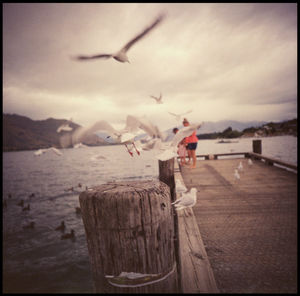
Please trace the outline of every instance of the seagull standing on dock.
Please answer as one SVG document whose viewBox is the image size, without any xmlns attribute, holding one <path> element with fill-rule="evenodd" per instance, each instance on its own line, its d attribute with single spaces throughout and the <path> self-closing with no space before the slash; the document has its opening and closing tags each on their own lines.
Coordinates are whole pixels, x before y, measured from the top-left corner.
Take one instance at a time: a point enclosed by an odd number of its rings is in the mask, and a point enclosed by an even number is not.
<svg viewBox="0 0 300 296">
<path fill-rule="evenodd" d="M 132 46 L 133 45 L 147 34 L 163 20 L 164 16 L 165 15 L 161 14 L 155 19 L 153 23 L 144 29 L 141 33 L 136 36 L 131 40 L 122 48 L 117 52 L 113 54 L 99 54 L 90 56 L 86 56 L 82 55 L 75 57 L 75 59 L 80 60 L 88 60 L 102 58 L 107 59 L 112 57 L 113 58 L 118 61 L 123 63 L 126 62 L 130 63 L 127 56 L 127 52 Z"/>
<path fill-rule="evenodd" d="M 234 174 L 234 176 L 236 180 L 240 180 L 240 176 L 238 172 L 238 169 L 235 169 Z"/>
<path fill-rule="evenodd" d="M 240 172 L 243 171 L 243 167 L 242 162 L 240 162 L 238 168 L 238 169 Z"/>
<path fill-rule="evenodd" d="M 152 95 L 150 95 L 151 98 L 155 99 L 157 104 L 163 104 L 162 99 L 162 95 L 161 92 L 159 97 L 156 97 Z"/>
<path fill-rule="evenodd" d="M 179 210 L 184 209 L 188 207 L 192 207 L 196 204 L 197 198 L 197 189 L 195 188 L 191 188 L 189 192 L 186 192 L 182 193 L 182 197 L 178 199 L 175 202 L 171 203 L 175 206 L 176 210 Z"/>
<path fill-rule="evenodd" d="M 253 165 L 253 163 L 251 159 L 249 157 L 248 161 L 248 165 L 251 166 Z"/>
</svg>

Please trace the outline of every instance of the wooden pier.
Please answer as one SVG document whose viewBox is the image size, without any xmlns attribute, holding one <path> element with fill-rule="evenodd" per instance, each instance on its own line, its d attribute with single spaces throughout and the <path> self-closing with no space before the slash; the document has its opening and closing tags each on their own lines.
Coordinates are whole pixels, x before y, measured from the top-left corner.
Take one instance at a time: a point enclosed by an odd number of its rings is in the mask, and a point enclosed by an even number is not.
<svg viewBox="0 0 300 296">
<path fill-rule="evenodd" d="M 230 157 L 234 154 L 198 155 L 197 167 L 193 169 L 184 166 L 180 168 L 180 172 L 175 172 L 175 178 L 183 178 L 185 184 L 188 189 L 193 187 L 197 188 L 197 203 L 194 207 L 178 211 L 179 243 L 182 293 L 213 293 L 217 292 L 226 293 L 297 293 L 297 166 L 263 156 L 259 153 L 251 152 L 235 153 L 234 158 L 220 159 L 225 156 Z M 239 180 L 235 178 L 234 173 L 241 161 L 243 166 Z M 251 156 L 254 165 L 249 165 L 248 160 Z"/>
<path fill-rule="evenodd" d="M 253 143 L 253 152 L 230 153 L 209 155 L 198 155 L 197 168 L 180 167 L 174 158 L 164 162 L 159 161 L 159 180 L 132 182 L 112 182 L 91 188 L 80 194 L 79 198 L 86 235 L 96 293 L 293 293 L 297 293 L 297 166 L 261 155 L 261 142 L 256 139 Z M 176 190 L 176 179 L 180 179 L 189 188 L 197 188 L 197 204 L 193 207 L 176 211 L 171 203 L 180 197 Z M 241 162 L 244 168 L 239 171 L 240 179 L 235 178 L 234 172 Z M 253 164 L 247 163 L 251 157 Z"/>
</svg>

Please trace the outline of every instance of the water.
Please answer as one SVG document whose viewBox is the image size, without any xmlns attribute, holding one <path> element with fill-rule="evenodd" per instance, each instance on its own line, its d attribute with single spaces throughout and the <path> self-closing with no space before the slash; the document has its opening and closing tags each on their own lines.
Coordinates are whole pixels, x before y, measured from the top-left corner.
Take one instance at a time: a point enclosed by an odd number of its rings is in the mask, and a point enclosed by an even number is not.
<svg viewBox="0 0 300 296">
<path fill-rule="evenodd" d="M 19 293 L 93 293 L 93 287 L 86 240 L 82 219 L 80 215 L 75 213 L 75 207 L 79 206 L 78 196 L 81 191 L 85 190 L 85 186 L 97 185 L 112 181 L 147 179 L 158 179 L 158 162 L 152 151 L 143 153 L 139 156 L 130 157 L 123 146 L 105 146 L 76 149 L 64 149 L 61 157 L 51 153 L 45 154 L 39 157 L 34 156 L 33 151 L 11 152 L 3 152 L 3 197 L 7 202 L 7 208 L 3 209 L 3 291 Z M 262 138 L 262 154 L 276 158 L 291 163 L 297 164 L 297 138 L 290 136 Z M 240 139 L 238 143 L 216 144 L 217 140 L 202 140 L 198 142 L 197 154 L 240 152 L 252 151 L 252 138 Z M 53 229 L 61 224 L 64 219 L 67 228 L 66 232 L 75 229 L 76 241 L 60 239 L 61 233 Z M 17 204 L 22 198 L 25 202 L 25 206 L 30 202 L 31 211 L 23 211 Z M 34 229 L 22 229 L 32 221 L 36 223 Z M 74 186 L 74 192 L 64 190 Z M 8 198 L 9 192 L 13 197 Z M 80 182 L 82 187 L 77 187 Z M 34 196 L 30 197 L 33 192 Z"/>
</svg>

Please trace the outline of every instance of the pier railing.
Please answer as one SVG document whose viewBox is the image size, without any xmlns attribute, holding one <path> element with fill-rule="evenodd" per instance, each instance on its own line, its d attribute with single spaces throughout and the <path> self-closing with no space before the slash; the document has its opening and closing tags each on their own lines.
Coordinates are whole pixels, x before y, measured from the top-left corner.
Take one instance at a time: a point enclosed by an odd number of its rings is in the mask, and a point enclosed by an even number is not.
<svg viewBox="0 0 300 296">
<path fill-rule="evenodd" d="M 277 165 L 281 167 L 290 169 L 297 172 L 297 165 L 292 164 L 284 161 L 267 156 L 262 155 L 262 149 L 261 140 L 253 140 L 253 152 L 240 152 L 224 153 L 204 154 L 200 155 L 196 155 L 196 158 L 199 159 L 211 160 L 213 159 L 215 160 L 221 157 L 226 157 L 239 156 L 263 161 L 264 162 L 269 165 Z"/>
</svg>

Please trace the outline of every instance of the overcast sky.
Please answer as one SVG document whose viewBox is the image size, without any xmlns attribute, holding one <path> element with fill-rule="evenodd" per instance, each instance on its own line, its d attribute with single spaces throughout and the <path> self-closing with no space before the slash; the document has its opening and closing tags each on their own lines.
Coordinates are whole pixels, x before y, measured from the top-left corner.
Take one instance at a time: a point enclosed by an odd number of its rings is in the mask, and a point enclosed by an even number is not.
<svg viewBox="0 0 300 296">
<path fill-rule="evenodd" d="M 102 119 L 110 121 L 116 127 L 123 125 L 127 115 L 145 115 L 164 129 L 172 127 L 178 123 L 168 112 L 178 113 L 193 110 L 187 117 L 191 122 L 227 120 L 248 121 L 252 120 L 279 121 L 297 117 L 297 4 L 267 3 L 192 3 L 188 4 L 178 3 L 129 3 L 51 3 L 24 4 L 3 4 L 3 112 L 20 114 L 38 120 L 49 118 L 68 119 L 85 126 Z M 165 19 L 147 35 L 128 50 L 129 63 L 121 63 L 113 59 L 85 61 L 73 61 L 70 56 L 79 54 L 86 55 L 116 52 L 151 23 L 162 12 L 166 13 Z M 162 93 L 164 104 L 156 104 L 150 95 L 158 96 Z"/>
</svg>

